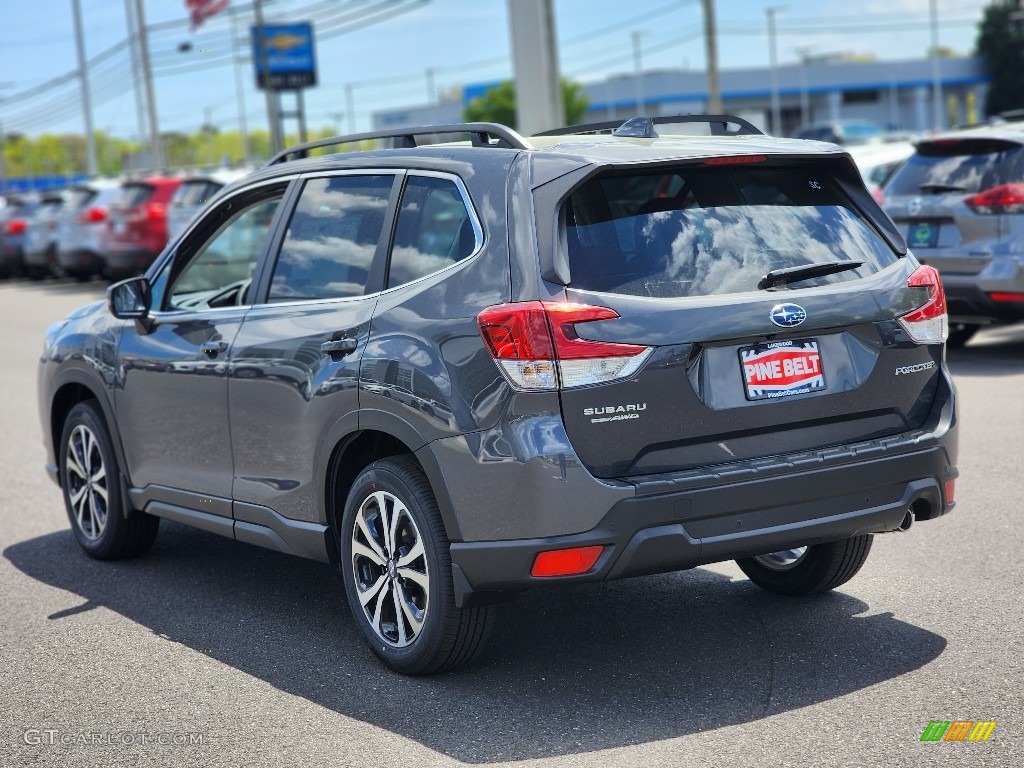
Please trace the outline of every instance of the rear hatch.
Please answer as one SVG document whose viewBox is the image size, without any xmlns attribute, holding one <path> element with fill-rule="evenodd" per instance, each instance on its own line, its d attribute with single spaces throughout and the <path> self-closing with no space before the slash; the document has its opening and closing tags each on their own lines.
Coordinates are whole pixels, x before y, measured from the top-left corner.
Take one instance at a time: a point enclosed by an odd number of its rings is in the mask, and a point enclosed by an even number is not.
<svg viewBox="0 0 1024 768">
<path fill-rule="evenodd" d="M 575 189 L 563 204 L 561 217 L 571 276 L 565 295 L 569 303 L 588 306 L 549 319 L 555 346 L 584 359 L 560 362 L 561 404 L 568 435 L 581 460 L 597 476 L 614 477 L 668 472 L 866 441 L 913 430 L 927 420 L 937 389 L 946 329 L 941 290 L 935 271 L 899 254 L 903 247 L 873 203 L 850 159 L 841 156 L 805 158 L 735 157 L 680 165 L 602 171 Z"/>
<path fill-rule="evenodd" d="M 940 138 L 919 143 L 916 152 L 893 177 L 885 191 L 885 209 L 903 233 L 915 255 L 921 262 L 932 264 L 944 275 L 974 275 L 981 272 L 1011 233 L 1010 216 L 1019 216 L 1024 209 L 1024 148 L 1020 142 L 976 135 L 959 138 Z"/>
<path fill-rule="evenodd" d="M 223 184 L 207 178 L 191 178 L 185 180 L 175 192 L 168 207 L 168 231 L 170 239 L 175 239 L 182 234 L 192 219 L 221 188 Z"/>
<path fill-rule="evenodd" d="M 152 185 L 142 182 L 130 182 L 122 185 L 108 212 L 108 231 L 113 242 L 124 245 L 141 242 L 147 235 L 150 216 L 148 205 L 156 190 Z"/>
</svg>

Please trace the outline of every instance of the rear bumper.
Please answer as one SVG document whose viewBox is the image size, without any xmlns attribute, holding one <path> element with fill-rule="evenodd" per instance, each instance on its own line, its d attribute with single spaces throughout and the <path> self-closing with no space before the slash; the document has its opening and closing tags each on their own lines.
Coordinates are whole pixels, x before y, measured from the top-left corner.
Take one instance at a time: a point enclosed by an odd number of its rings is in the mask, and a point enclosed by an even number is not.
<svg viewBox="0 0 1024 768">
<path fill-rule="evenodd" d="M 943 278 L 950 321 L 971 324 L 989 324 L 995 322 L 1014 322 L 1024 319 L 1024 301 L 996 301 L 991 298 L 991 293 L 1018 293 L 1024 296 L 1024 286 L 1013 285 L 1003 289 L 992 288 L 986 291 L 974 284 L 965 284 L 951 278 Z"/>
<path fill-rule="evenodd" d="M 101 272 L 104 264 L 103 258 L 95 249 L 81 248 L 62 249 L 58 251 L 57 264 L 61 269 L 71 272 L 83 272 L 97 273 Z"/>
<path fill-rule="evenodd" d="M 452 543 L 451 554 L 458 602 L 467 606 L 499 593 L 564 582 L 598 581 L 686 569 L 709 563 L 848 538 L 856 535 L 897 530 L 910 509 L 919 520 L 936 518 L 953 508 L 944 496 L 944 481 L 955 478 L 955 425 L 937 440 L 933 434 L 920 441 L 931 447 L 897 452 L 865 450 L 864 456 L 830 466 L 798 467 L 772 477 L 729 481 L 671 492 L 672 479 L 663 478 L 646 488 L 638 485 L 638 496 L 617 502 L 595 529 L 574 535 L 504 541 Z M 606 548 L 591 570 L 576 577 L 532 578 L 530 571 L 535 557 L 542 551 L 600 544 Z"/>
</svg>

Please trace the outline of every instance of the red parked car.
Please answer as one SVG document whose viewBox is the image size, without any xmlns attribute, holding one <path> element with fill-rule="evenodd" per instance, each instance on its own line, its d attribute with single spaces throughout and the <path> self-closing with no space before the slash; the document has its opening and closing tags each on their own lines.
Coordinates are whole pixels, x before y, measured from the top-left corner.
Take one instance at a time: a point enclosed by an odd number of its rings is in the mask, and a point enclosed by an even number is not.
<svg viewBox="0 0 1024 768">
<path fill-rule="evenodd" d="M 158 177 L 126 181 L 110 206 L 102 243 L 107 276 L 114 280 L 143 273 L 163 249 L 168 240 L 167 217 L 167 206 L 181 182 L 180 178 Z"/>
</svg>

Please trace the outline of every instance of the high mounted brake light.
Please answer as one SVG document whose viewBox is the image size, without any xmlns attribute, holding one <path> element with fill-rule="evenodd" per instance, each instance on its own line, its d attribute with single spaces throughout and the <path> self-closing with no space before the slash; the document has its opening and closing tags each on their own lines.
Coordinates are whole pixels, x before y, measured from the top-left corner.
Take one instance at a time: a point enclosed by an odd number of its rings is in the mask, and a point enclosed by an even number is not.
<svg viewBox="0 0 1024 768">
<path fill-rule="evenodd" d="M 492 306 L 479 313 L 478 322 L 481 334 L 490 352 L 510 381 L 519 388 L 533 390 L 552 390 L 606 382 L 632 375 L 648 357 L 653 348 L 637 345 L 595 341 L 580 338 L 575 329 L 577 323 L 616 319 L 620 316 L 610 308 L 568 303 L 531 301 Z"/>
<path fill-rule="evenodd" d="M 702 165 L 707 166 L 738 165 L 755 164 L 767 161 L 767 156 L 763 155 L 741 155 L 739 156 L 729 156 L 713 157 L 704 161 Z"/>
<path fill-rule="evenodd" d="M 917 268 L 908 279 L 908 287 L 925 287 L 930 292 L 927 301 L 917 309 L 900 317 L 899 321 L 912 340 L 919 344 L 940 344 L 945 342 L 948 336 L 948 323 L 945 297 L 938 271 L 933 267 L 925 265 Z"/>
</svg>

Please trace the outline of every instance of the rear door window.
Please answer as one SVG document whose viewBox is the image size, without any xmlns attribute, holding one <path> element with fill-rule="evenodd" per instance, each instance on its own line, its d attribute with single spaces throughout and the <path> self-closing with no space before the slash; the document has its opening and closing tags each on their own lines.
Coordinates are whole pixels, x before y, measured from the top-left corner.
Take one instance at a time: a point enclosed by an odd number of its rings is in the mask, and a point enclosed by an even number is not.
<svg viewBox="0 0 1024 768">
<path fill-rule="evenodd" d="M 570 196 L 565 209 L 566 238 L 573 288 L 643 296 L 671 298 L 752 291 L 770 270 L 816 263 L 850 260 L 864 262 L 861 268 L 800 282 L 800 288 L 855 279 L 893 264 L 897 256 L 830 177 L 808 166 L 797 168 L 685 168 L 635 173 L 606 173 L 587 182 Z"/>
<path fill-rule="evenodd" d="M 474 252 L 478 241 L 473 219 L 456 183 L 447 178 L 410 175 L 406 184 L 399 210 L 389 269 L 388 287 L 394 287 L 433 273 L 464 259 Z"/>
<path fill-rule="evenodd" d="M 1015 143 L 995 140 L 950 140 L 940 142 L 922 143 L 908 161 L 893 177 L 887 189 L 889 195 L 911 195 L 950 192 L 974 193 L 1004 184 L 1024 181 L 1024 146 Z"/>
<path fill-rule="evenodd" d="M 345 175 L 307 180 L 291 217 L 273 274 L 268 298 L 270 302 L 337 298 L 363 295 L 369 273 L 382 233 L 394 179 L 393 175 Z"/>
<path fill-rule="evenodd" d="M 86 187 L 79 187 L 70 189 L 65 207 L 66 209 L 75 211 L 83 208 L 90 204 L 97 194 L 96 190 Z"/>
</svg>

